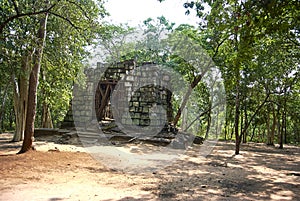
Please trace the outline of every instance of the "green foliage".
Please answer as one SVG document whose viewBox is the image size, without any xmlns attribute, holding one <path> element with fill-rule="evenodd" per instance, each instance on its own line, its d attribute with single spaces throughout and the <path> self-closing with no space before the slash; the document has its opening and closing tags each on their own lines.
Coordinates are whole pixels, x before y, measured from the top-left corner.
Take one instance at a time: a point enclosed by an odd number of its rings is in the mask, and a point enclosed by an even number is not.
<svg viewBox="0 0 300 201">
<path fill-rule="evenodd" d="M 300 2 L 296 0 L 286 1 L 247 1 L 199 0 L 197 1 L 188 1 L 183 5 L 187 10 L 186 14 L 190 14 L 193 9 L 202 22 L 199 27 L 199 34 L 206 37 L 206 41 L 202 43 L 204 48 L 209 52 L 214 61 L 218 66 L 222 73 L 227 94 L 227 128 L 234 120 L 232 111 L 234 110 L 236 97 L 239 97 L 240 105 L 239 109 L 242 115 L 239 119 L 239 124 L 241 129 L 246 128 L 246 133 L 241 132 L 246 136 L 247 128 L 260 127 L 265 134 L 267 117 L 264 112 L 271 112 L 265 108 L 271 104 L 278 110 L 278 115 L 271 118 L 278 118 L 276 130 L 278 137 L 284 130 L 285 139 L 289 142 L 296 141 L 293 139 L 299 138 L 299 129 L 296 125 L 298 120 L 293 119 L 299 111 L 296 106 L 299 90 L 296 83 L 299 83 L 299 13 Z M 258 133 L 253 136 L 253 139 L 257 139 L 262 133 Z M 265 97 L 267 98 L 267 104 L 261 108 Z M 237 86 L 239 86 L 239 92 L 235 91 Z M 187 69 L 186 76 L 191 72 Z M 246 110 L 247 118 L 245 117 L 244 110 Z M 290 107 L 294 108 L 293 113 Z"/>
<path fill-rule="evenodd" d="M 205 43 L 207 36 L 200 35 L 198 30 L 189 25 L 181 25 L 175 28 L 175 23 L 169 22 L 165 17 L 161 16 L 156 19 L 149 18 L 145 20 L 141 26 L 140 25 L 141 30 L 131 28 L 126 25 L 121 25 L 117 26 L 113 25 L 109 25 L 102 36 L 99 39 L 99 46 L 103 48 L 99 51 L 105 52 L 106 58 L 104 61 L 111 62 L 130 60 L 134 59 L 138 66 L 148 62 L 159 64 L 171 69 L 181 77 L 182 81 L 190 85 L 199 73 L 199 67 L 206 64 L 210 59 L 204 56 L 200 49 L 202 45 L 208 45 Z M 202 118 L 207 118 L 207 112 L 199 119 L 198 115 L 208 110 L 210 103 L 210 99 L 208 90 L 202 82 L 195 89 L 187 106 L 195 113 L 190 115 L 188 121 L 190 123 L 195 120 L 203 122 L 198 126 L 203 128 L 202 131 L 206 131 L 206 125 Z M 172 97 L 174 116 L 175 116 L 180 107 L 181 103 L 186 91 L 181 92 L 183 93 Z M 178 86 L 179 80 L 174 79 L 170 81 L 173 82 L 174 91 L 182 91 L 182 86 Z M 197 61 L 193 57 L 197 57 Z"/>
<path fill-rule="evenodd" d="M 63 117 L 66 112 L 72 93 L 72 87 L 74 83 L 81 81 L 77 78 L 83 76 L 83 71 L 88 53 L 86 47 L 92 44 L 94 40 L 101 32 L 96 31 L 103 27 L 99 24 L 99 20 L 107 14 L 103 6 L 103 1 L 71 1 L 67 0 L 53 1 L 27 1 L 19 0 L 17 1 L 1 1 L 0 20 L 0 41 L 1 45 L 0 54 L 4 56 L 0 60 L 3 69 L 9 80 L 13 80 L 18 82 L 20 76 L 28 76 L 28 72 L 21 68 L 21 64 L 25 57 L 32 55 L 35 50 L 37 43 L 36 37 L 39 24 L 39 19 L 47 12 L 49 15 L 47 26 L 46 38 L 41 67 L 41 76 L 39 89 L 38 104 L 40 107 L 44 102 L 50 109 L 55 123 L 59 122 Z M 0 81 L 5 82 L 6 78 Z M 32 64 L 28 62 L 28 67 Z"/>
<path fill-rule="evenodd" d="M 94 54 L 96 55 L 91 55 L 92 57 L 96 57 L 98 60 L 109 63 L 119 61 L 126 60 L 125 56 L 123 55 L 127 55 L 131 53 L 134 48 L 134 43 L 129 40 L 133 40 L 129 37 L 135 32 L 134 28 L 130 27 L 126 24 L 114 25 L 109 24 L 105 24 L 105 25 L 101 27 L 97 30 L 98 36 L 94 44 L 93 49 L 98 49 L 100 50 Z"/>
</svg>

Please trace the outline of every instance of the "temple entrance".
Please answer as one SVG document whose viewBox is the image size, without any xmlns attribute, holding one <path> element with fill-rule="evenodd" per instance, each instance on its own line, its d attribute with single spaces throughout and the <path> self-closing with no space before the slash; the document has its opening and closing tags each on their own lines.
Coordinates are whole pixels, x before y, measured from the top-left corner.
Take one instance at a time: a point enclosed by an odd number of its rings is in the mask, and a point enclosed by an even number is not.
<svg viewBox="0 0 300 201">
<path fill-rule="evenodd" d="M 117 85 L 117 81 L 115 80 L 104 80 L 99 82 L 97 88 L 96 87 L 95 102 L 95 106 L 96 116 L 98 121 L 110 119 L 113 119 L 113 117 L 110 105 L 110 99 L 111 95 L 114 90 L 115 86 Z"/>
</svg>

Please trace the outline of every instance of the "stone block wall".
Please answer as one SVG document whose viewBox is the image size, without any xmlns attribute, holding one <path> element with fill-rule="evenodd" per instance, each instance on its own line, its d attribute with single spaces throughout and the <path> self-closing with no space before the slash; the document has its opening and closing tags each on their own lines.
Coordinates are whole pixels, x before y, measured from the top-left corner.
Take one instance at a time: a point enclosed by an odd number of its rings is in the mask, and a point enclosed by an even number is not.
<svg viewBox="0 0 300 201">
<path fill-rule="evenodd" d="M 171 99 L 172 93 L 169 84 L 169 76 L 165 72 L 161 71 L 157 65 L 153 64 L 149 64 L 139 67 L 137 67 L 132 71 L 125 75 L 119 82 L 112 96 L 113 105 L 115 106 L 115 114 L 117 114 L 119 122 L 122 122 L 123 125 L 132 125 L 145 127 L 146 126 L 161 126 L 170 123 L 172 120 L 172 106 Z"/>
<path fill-rule="evenodd" d="M 115 83 L 110 91 L 109 98 L 109 102 L 105 102 L 107 108 L 113 106 L 113 108 L 108 108 L 112 111 L 113 117 L 116 121 L 121 123 L 124 127 L 136 126 L 143 127 L 168 125 L 172 120 L 172 107 L 171 98 L 172 96 L 170 82 L 170 78 L 167 72 L 162 71 L 156 64 L 147 64 L 137 67 L 133 60 L 110 65 L 98 63 L 96 68 L 90 68 L 85 70 L 86 78 L 86 82 L 85 86 L 74 86 L 74 96 L 72 103 L 73 116 L 76 127 L 87 128 L 91 126 L 91 122 L 96 122 L 100 120 L 95 108 L 99 108 L 103 97 L 103 91 L 99 94 L 99 84 L 111 83 Z"/>
</svg>

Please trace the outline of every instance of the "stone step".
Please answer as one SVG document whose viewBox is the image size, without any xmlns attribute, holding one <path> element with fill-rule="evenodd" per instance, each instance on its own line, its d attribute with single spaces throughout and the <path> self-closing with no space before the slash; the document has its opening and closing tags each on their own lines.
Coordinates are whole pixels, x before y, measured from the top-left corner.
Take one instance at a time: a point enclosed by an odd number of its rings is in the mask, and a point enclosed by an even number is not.
<svg viewBox="0 0 300 201">
<path fill-rule="evenodd" d="M 34 136 L 37 137 L 45 136 L 54 135 L 58 135 L 61 134 L 57 131 L 59 131 L 59 129 L 45 128 L 35 128 L 34 132 Z"/>
<path fill-rule="evenodd" d="M 104 136 L 99 133 L 91 132 L 85 132 L 79 131 L 81 132 L 77 132 L 78 137 L 83 138 L 92 138 L 96 139 L 101 137 Z"/>
</svg>

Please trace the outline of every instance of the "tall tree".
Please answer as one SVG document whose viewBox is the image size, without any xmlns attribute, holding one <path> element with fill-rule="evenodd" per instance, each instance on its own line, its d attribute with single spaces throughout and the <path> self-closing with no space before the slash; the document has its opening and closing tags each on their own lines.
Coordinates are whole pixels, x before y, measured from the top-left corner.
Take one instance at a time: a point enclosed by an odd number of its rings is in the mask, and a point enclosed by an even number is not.
<svg viewBox="0 0 300 201">
<path fill-rule="evenodd" d="M 251 117 L 249 118 L 246 110 L 245 115 L 241 116 L 241 110 L 247 107 L 247 100 L 243 94 L 249 89 L 257 86 L 258 81 L 244 82 L 250 77 L 254 77 L 249 73 L 256 68 L 256 73 L 265 68 L 271 69 L 271 66 L 266 66 L 267 61 L 274 58 L 278 62 L 287 64 L 286 60 L 276 55 L 264 54 L 263 59 L 258 52 L 264 49 L 269 51 L 280 46 L 287 47 L 286 51 L 293 52 L 295 47 L 299 48 L 299 24 L 296 22 L 299 17 L 299 10 L 300 2 L 296 0 L 286 1 L 242 1 L 232 0 L 228 1 L 218 0 L 214 1 L 208 0 L 199 0 L 195 1 L 187 1 L 184 5 L 187 14 L 191 14 L 194 9 L 198 17 L 202 19 L 199 29 L 211 33 L 209 44 L 213 47 L 218 47 L 218 41 L 226 40 L 220 46 L 220 50 L 214 59 L 214 61 L 220 68 L 223 74 L 229 102 L 234 98 L 235 117 L 234 124 L 236 147 L 235 153 L 239 155 L 239 150 L 242 136 L 246 136 L 247 130 L 255 117 L 268 101 L 269 95 L 276 92 L 275 88 L 268 86 L 273 82 L 269 80 L 264 88 L 265 100 L 258 104 Z M 298 70 L 299 63 L 293 59 L 290 69 Z M 254 79 L 263 80 L 264 76 L 261 72 Z M 289 53 L 288 58 L 295 58 L 299 57 L 294 53 Z M 277 72 L 273 72 L 272 77 L 282 78 L 282 76 L 275 76 Z M 287 121 L 283 117 L 282 122 L 283 126 Z M 274 47 L 274 41 L 279 45 Z M 260 87 L 264 82 L 259 82 Z M 282 71 L 278 71 L 284 74 Z M 289 72 L 290 70 L 284 71 Z"/>
<path fill-rule="evenodd" d="M 45 16 L 41 17 L 40 22 L 37 38 L 38 40 L 37 45 L 37 49 L 34 53 L 33 58 L 33 67 L 30 73 L 28 90 L 27 109 L 25 125 L 25 129 L 24 140 L 22 146 L 22 147 L 19 153 L 24 153 L 28 151 L 32 148 L 32 145 L 34 137 L 34 123 L 36 115 L 37 93 L 38 82 L 40 69 L 41 65 L 42 56 L 45 43 L 46 32 L 46 28 L 48 17 L 48 13 L 45 13 Z"/>
<path fill-rule="evenodd" d="M 20 68 L 13 68 L 12 72 L 16 95 L 23 94 L 16 97 L 15 105 L 22 107 L 15 107 L 16 117 L 20 119 L 16 126 L 16 134 L 14 140 L 21 140 L 24 131 L 24 139 L 22 148 L 20 153 L 23 153 L 31 149 L 36 111 L 36 98 L 40 68 L 44 57 L 43 52 L 48 53 L 47 46 L 44 46 L 46 40 L 52 41 L 57 38 L 61 29 L 69 36 L 68 43 L 57 44 L 57 50 L 61 50 L 62 55 L 57 55 L 57 58 L 72 56 L 64 60 L 67 64 L 73 57 L 79 64 L 79 52 L 83 53 L 83 47 L 92 42 L 94 36 L 93 29 L 99 26 L 97 20 L 106 14 L 102 1 L 92 1 L 76 2 L 67 0 L 48 2 L 50 1 L 29 2 L 21 1 L 6 1 L 2 2 L 1 23 L 0 21 L 1 33 L 1 43 L 4 44 L 1 50 L 4 54 L 6 63 L 10 64 L 14 63 L 14 66 L 23 66 Z M 68 52 L 64 52 L 62 47 L 67 47 Z M 61 67 L 67 67 L 67 66 L 60 62 Z M 47 24 L 48 25 L 48 35 L 46 31 Z M 80 51 L 75 50 L 76 45 Z M 71 52 L 75 52 L 74 57 Z M 12 59 L 14 55 L 16 59 Z M 50 48 L 55 48 L 51 45 Z M 68 66 L 73 68 L 73 65 Z M 13 75 L 18 74 L 18 77 Z M 6 37 L 9 35 L 13 37 Z M 9 68 L 9 65 L 5 67 Z M 69 63 L 74 64 L 74 62 Z"/>
<path fill-rule="evenodd" d="M 264 45 L 270 36 L 275 37 L 279 35 L 283 36 L 287 35 L 290 36 L 296 25 L 294 20 L 289 22 L 289 18 L 295 15 L 295 10 L 297 5 L 297 1 L 283 2 L 265 2 L 255 3 L 251 1 L 229 1 L 226 3 L 223 1 L 197 1 L 198 4 L 208 3 L 211 7 L 211 12 L 207 15 L 201 11 L 204 8 L 200 6 L 196 9 L 199 17 L 204 16 L 208 18 L 207 24 L 207 28 L 212 29 L 219 35 L 227 35 L 229 41 L 233 40 L 232 47 L 237 53 L 237 57 L 234 57 L 235 73 L 236 92 L 235 97 L 236 103 L 235 107 L 236 112 L 235 117 L 236 149 L 236 154 L 239 154 L 240 135 L 238 132 L 240 105 L 241 102 L 240 97 L 240 79 L 245 79 L 245 77 L 241 74 L 248 65 L 256 59 L 253 49 L 257 44 Z M 248 126 L 246 124 L 244 131 L 240 134 L 244 135 Z M 279 20 L 284 22 L 284 26 L 278 24 Z M 259 109 L 264 105 L 259 105 L 258 109 Z M 263 43 L 256 43 L 260 40 Z M 266 61 L 269 58 L 265 57 Z M 216 13 L 223 13 L 220 15 Z M 275 33 L 274 34 L 274 26 L 275 27 Z M 272 19 L 269 17 L 275 17 Z M 267 101 L 266 99 L 263 103 Z"/>
</svg>

